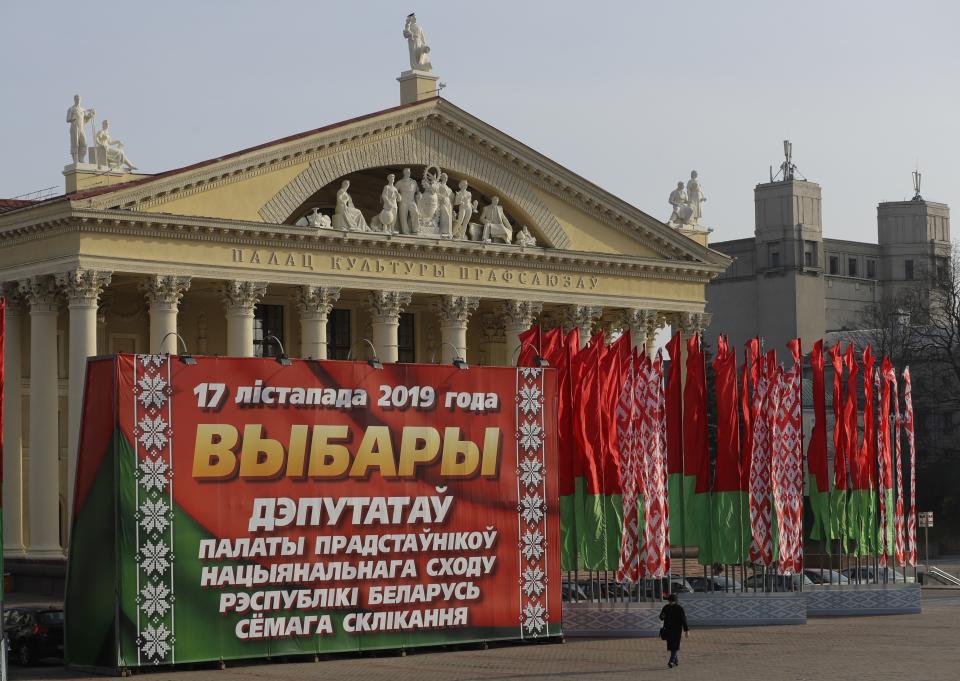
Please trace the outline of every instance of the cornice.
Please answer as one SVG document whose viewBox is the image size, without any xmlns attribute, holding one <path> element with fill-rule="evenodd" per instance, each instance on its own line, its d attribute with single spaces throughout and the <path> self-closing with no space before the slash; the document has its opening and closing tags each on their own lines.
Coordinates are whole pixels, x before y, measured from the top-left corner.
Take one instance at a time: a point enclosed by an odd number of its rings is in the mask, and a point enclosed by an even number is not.
<svg viewBox="0 0 960 681">
<path fill-rule="evenodd" d="M 443 240 L 416 236 L 396 235 L 388 238 L 376 233 L 309 230 L 301 227 L 198 217 L 110 210 L 75 210 L 67 217 L 56 217 L 32 224 L 0 230 L 0 248 L 66 233 L 81 232 L 208 242 L 247 248 L 296 248 L 328 253 L 389 257 L 426 258 L 460 264 L 514 266 L 553 271 L 563 271 L 705 283 L 723 271 L 723 267 L 691 261 L 671 260 L 542 248 Z"/>
</svg>

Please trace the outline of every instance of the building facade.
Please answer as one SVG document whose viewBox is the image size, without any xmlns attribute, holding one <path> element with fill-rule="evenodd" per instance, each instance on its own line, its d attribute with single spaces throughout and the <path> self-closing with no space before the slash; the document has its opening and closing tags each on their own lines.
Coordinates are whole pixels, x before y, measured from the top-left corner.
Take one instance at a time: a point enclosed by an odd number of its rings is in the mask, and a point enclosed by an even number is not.
<svg viewBox="0 0 960 681">
<path fill-rule="evenodd" d="M 296 357 L 365 360 L 374 355 L 384 362 L 447 362 L 462 356 L 472 365 L 510 365 L 518 355 L 518 335 L 535 323 L 581 329 L 583 339 L 596 327 L 629 328 L 640 345 L 668 322 L 694 332 L 705 325 L 705 286 L 730 263 L 701 239 L 683 235 L 435 95 L 430 80 L 408 72 L 401 79 L 402 105 L 171 171 L 148 176 L 78 162 L 65 167 L 66 194 L 41 201 L 8 201 L 0 204 L 0 270 L 7 300 L 4 423 L 4 542 L 7 556 L 61 559 L 66 541 L 87 356 L 120 352 Z M 407 168 L 417 184 L 418 221 L 401 227 L 388 175 L 401 187 Z"/>
<path fill-rule="evenodd" d="M 722 332 L 739 348 L 750 338 L 761 336 L 768 348 L 783 348 L 788 340 L 797 337 L 810 342 L 832 332 L 863 328 L 869 308 L 880 303 L 895 307 L 899 294 L 907 287 L 915 288 L 930 276 L 948 270 L 951 249 L 948 205 L 924 200 L 918 193 L 913 200 L 878 204 L 877 244 L 824 238 L 821 217 L 821 189 L 817 183 L 799 179 L 792 174 L 786 179 L 755 186 L 755 237 L 714 243 L 710 246 L 733 259 L 731 267 L 707 286 L 708 311 L 713 319 L 706 335 L 711 343 Z"/>
</svg>

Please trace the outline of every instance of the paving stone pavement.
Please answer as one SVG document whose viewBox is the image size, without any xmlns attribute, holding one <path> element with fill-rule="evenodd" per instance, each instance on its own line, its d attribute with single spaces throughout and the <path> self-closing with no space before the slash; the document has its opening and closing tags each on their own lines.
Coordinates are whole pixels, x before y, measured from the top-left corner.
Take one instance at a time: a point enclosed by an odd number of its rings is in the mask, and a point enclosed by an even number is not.
<svg viewBox="0 0 960 681">
<path fill-rule="evenodd" d="M 407 656 L 389 655 L 329 659 L 318 662 L 236 664 L 223 671 L 214 668 L 152 671 L 137 674 L 146 681 L 220 681 L 325 680 L 364 681 L 533 681 L 570 680 L 601 681 L 677 679 L 809 681 L 856 678 L 860 681 L 955 681 L 960 678 L 960 594 L 954 591 L 925 593 L 922 615 L 809 620 L 807 625 L 726 629 L 698 629 L 682 643 L 680 668 L 667 670 L 664 644 L 656 639 L 569 640 L 563 644 L 503 645 L 484 650 L 413 652 Z M 86 679 L 90 677 L 54 667 L 11 668 L 10 679 Z"/>
</svg>

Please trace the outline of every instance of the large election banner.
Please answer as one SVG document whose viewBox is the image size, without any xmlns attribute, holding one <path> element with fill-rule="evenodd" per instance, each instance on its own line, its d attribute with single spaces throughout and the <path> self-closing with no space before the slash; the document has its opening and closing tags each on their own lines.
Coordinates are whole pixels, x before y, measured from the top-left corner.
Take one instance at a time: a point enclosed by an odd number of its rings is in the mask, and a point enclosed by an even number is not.
<svg viewBox="0 0 960 681">
<path fill-rule="evenodd" d="M 66 654 L 69 665 L 122 667 L 554 636 L 561 632 L 555 378 L 552 369 L 390 365 L 378 369 L 361 362 L 315 361 L 197 357 L 194 364 L 164 355 L 123 355 L 89 361 L 69 557 L 66 609 Z"/>
</svg>

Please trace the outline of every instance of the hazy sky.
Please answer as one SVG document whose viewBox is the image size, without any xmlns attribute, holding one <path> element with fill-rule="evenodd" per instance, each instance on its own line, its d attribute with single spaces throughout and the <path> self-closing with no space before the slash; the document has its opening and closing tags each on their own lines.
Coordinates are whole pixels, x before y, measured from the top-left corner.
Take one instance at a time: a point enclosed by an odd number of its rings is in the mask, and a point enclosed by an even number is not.
<svg viewBox="0 0 960 681">
<path fill-rule="evenodd" d="M 911 172 L 919 162 L 925 198 L 960 205 L 960 171 L 949 160 L 960 148 L 960 50 L 957 33 L 960 5 L 952 2 L 817 1 L 789 2 L 520 2 L 373 2 L 173 0 L 76 3 L 8 0 L 0 8 L 2 78 L 0 196 L 9 197 L 56 184 L 62 190 L 62 166 L 70 160 L 66 113 L 75 92 L 111 122 L 112 131 L 145 173 L 162 171 L 400 103 L 396 76 L 409 65 L 401 31 L 405 13 L 415 10 L 430 43 L 435 72 L 449 85 L 443 93 L 450 101 L 662 220 L 670 214 L 666 199 L 676 182 L 697 168 L 707 196 L 704 222 L 715 229 L 713 240 L 749 236 L 753 229 L 753 189 L 782 159 L 782 139 L 791 138 L 799 171 L 822 185 L 825 234 L 837 238 L 876 240 L 876 203 L 911 197 Z"/>
</svg>

